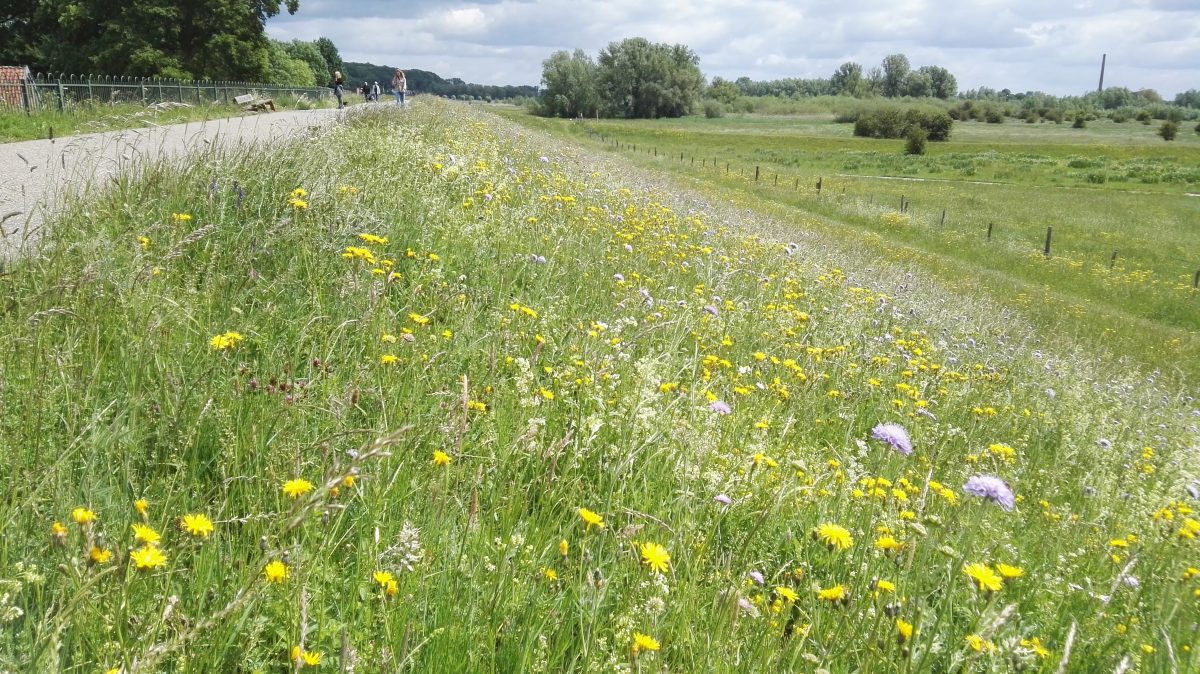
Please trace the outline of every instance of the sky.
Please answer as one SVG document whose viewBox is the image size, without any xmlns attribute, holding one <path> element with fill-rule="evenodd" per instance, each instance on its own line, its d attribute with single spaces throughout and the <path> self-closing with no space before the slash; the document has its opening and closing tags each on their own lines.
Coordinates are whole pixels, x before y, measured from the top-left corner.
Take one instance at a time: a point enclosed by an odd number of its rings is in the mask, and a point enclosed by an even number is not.
<svg viewBox="0 0 1200 674">
<path fill-rule="evenodd" d="M 632 37 L 688 46 L 698 55 L 704 75 L 758 80 L 827 77 L 843 62 L 854 60 L 869 70 L 889 54 L 904 53 L 914 67 L 939 64 L 955 74 L 961 91 L 978 87 L 1079 95 L 1097 88 L 1102 54 L 1107 54 L 1105 87 L 1152 88 L 1168 99 L 1187 89 L 1200 89 L 1200 0 L 721 0 L 498 0 L 477 2 L 462 0 L 301 0 L 298 14 L 277 16 L 266 23 L 268 35 L 279 40 L 331 38 L 345 60 L 424 70 L 481 84 L 538 85 L 544 60 L 556 51 L 581 48 L 593 57 L 609 43 Z"/>
</svg>

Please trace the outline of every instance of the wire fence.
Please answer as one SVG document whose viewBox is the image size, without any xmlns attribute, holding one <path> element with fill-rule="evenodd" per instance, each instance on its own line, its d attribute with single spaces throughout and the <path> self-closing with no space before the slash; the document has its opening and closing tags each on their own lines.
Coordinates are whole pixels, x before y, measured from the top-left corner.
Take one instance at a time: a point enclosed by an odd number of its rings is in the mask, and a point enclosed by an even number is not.
<svg viewBox="0 0 1200 674">
<path fill-rule="evenodd" d="M 47 111 L 65 112 L 83 103 L 117 104 L 126 103 L 147 106 L 163 103 L 174 103 L 199 105 L 217 103 L 233 104 L 237 97 L 247 95 L 266 98 L 287 95 L 318 99 L 333 95 L 332 91 L 324 87 L 291 87 L 258 83 L 223 81 L 192 80 L 65 74 L 35 74 L 12 80 L 0 80 L 0 110 L 21 111 L 32 113 Z"/>
</svg>

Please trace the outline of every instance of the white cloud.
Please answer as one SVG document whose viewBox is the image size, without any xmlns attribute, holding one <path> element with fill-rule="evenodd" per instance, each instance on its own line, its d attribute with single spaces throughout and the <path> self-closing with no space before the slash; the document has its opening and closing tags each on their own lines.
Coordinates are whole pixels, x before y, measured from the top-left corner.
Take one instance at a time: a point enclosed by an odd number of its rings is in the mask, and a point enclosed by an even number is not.
<svg viewBox="0 0 1200 674">
<path fill-rule="evenodd" d="M 705 75 L 738 78 L 827 77 L 841 62 L 854 60 L 870 69 L 890 53 L 906 53 L 914 66 L 943 65 L 956 75 L 962 89 L 984 86 L 1077 95 L 1096 86 L 1101 53 L 1108 53 L 1106 84 L 1134 88 L 1151 87 L 1166 95 L 1200 86 L 1200 7 L 1195 0 L 959 0 L 953 4 L 937 0 L 861 0 L 841 3 L 815 0 L 562 0 L 412 0 L 402 3 L 379 0 L 302 0 L 298 15 L 274 17 L 268 24 L 268 34 L 278 39 L 330 37 L 348 60 L 435 71 L 442 76 L 489 84 L 534 84 L 540 80 L 541 62 L 555 50 L 581 48 L 594 55 L 611 42 L 637 36 L 655 41 L 686 44 L 698 54 Z"/>
</svg>

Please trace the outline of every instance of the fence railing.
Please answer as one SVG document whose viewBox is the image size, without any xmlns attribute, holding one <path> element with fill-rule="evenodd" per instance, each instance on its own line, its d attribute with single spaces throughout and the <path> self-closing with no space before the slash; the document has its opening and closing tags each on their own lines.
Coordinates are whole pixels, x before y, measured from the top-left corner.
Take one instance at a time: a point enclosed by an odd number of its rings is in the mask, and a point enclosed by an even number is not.
<svg viewBox="0 0 1200 674">
<path fill-rule="evenodd" d="M 88 102 L 109 104 L 126 103 L 149 105 L 167 102 L 194 104 L 217 103 L 233 103 L 235 97 L 247 94 L 265 97 L 286 95 L 305 96 L 316 99 L 332 95 L 331 89 L 321 87 L 293 87 L 256 83 L 224 81 L 166 79 L 112 76 L 96 76 L 68 74 L 38 74 L 13 83 L 0 81 L 0 109 L 36 112 L 49 110 L 66 111 L 81 103 Z"/>
</svg>

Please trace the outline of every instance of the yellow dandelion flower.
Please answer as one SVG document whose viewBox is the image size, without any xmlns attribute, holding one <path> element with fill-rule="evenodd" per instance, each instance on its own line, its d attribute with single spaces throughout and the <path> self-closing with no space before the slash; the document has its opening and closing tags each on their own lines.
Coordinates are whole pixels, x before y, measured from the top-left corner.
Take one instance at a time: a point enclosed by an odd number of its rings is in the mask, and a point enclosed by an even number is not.
<svg viewBox="0 0 1200 674">
<path fill-rule="evenodd" d="M 133 505 L 135 510 L 141 519 L 144 521 L 148 518 L 149 505 L 148 500 L 144 498 L 136 499 Z"/>
<path fill-rule="evenodd" d="M 994 567 L 997 573 L 1005 580 L 1011 580 L 1019 578 L 1024 575 L 1024 571 L 1021 567 L 1000 563 L 996 563 Z"/>
<path fill-rule="evenodd" d="M 282 486 L 282 490 L 284 494 L 293 499 L 297 499 L 301 496 L 310 492 L 314 489 L 314 485 L 310 482 L 301 478 L 286 481 Z"/>
<path fill-rule="evenodd" d="M 92 546 L 89 552 L 89 558 L 92 563 L 97 564 L 104 564 L 110 561 L 112 556 L 112 551 L 100 548 L 96 546 Z"/>
<path fill-rule="evenodd" d="M 413 312 L 408 314 L 409 320 L 419 325 L 427 325 L 432 320 L 427 316 L 423 315 Z"/>
<path fill-rule="evenodd" d="M 393 574 L 385 570 L 380 570 L 373 573 L 373 580 L 382 588 L 386 588 L 390 583 L 396 582 Z"/>
<path fill-rule="evenodd" d="M 187 213 L 172 213 L 172 220 L 175 222 L 188 222 L 192 220 L 193 216 Z"/>
<path fill-rule="evenodd" d="M 559 541 L 559 552 L 561 556 L 566 557 L 569 552 L 569 542 L 564 538 Z"/>
<path fill-rule="evenodd" d="M 452 459 L 448 454 L 440 450 L 434 450 L 432 458 L 432 464 L 435 466 L 446 466 L 451 463 Z"/>
<path fill-rule="evenodd" d="M 51 535 L 53 540 L 60 544 L 64 542 L 68 534 L 68 529 L 60 522 L 56 521 L 52 523 L 51 530 Z"/>
<path fill-rule="evenodd" d="M 74 522 L 81 526 L 89 524 L 97 520 L 96 514 L 88 508 L 79 507 L 74 509 L 73 508 L 71 515 Z"/>
<path fill-rule="evenodd" d="M 641 651 L 658 651 L 661 647 L 659 642 L 651 636 L 638 632 L 634 632 L 632 636 L 633 638 L 632 651 L 635 655 Z"/>
<path fill-rule="evenodd" d="M 895 593 L 896 589 L 896 585 L 890 581 L 882 579 L 878 579 L 874 581 L 874 586 L 877 592 L 884 593 Z"/>
<path fill-rule="evenodd" d="M 212 522 L 205 514 L 186 514 L 180 519 L 181 528 L 193 537 L 207 539 L 210 534 L 214 532 L 214 526 Z"/>
<path fill-rule="evenodd" d="M 798 598 L 798 594 L 791 588 L 784 586 L 778 586 L 774 588 L 774 592 L 781 600 L 789 602 L 795 602 Z"/>
<path fill-rule="evenodd" d="M 138 236 L 138 243 L 142 250 L 149 250 L 151 245 L 151 241 L 148 237 L 144 236 Z"/>
<path fill-rule="evenodd" d="M 558 580 L 557 572 L 553 569 L 548 567 L 542 567 L 541 574 L 544 579 L 550 582 L 554 582 Z"/>
<path fill-rule="evenodd" d="M 1028 639 L 1021 639 L 1019 643 L 1021 647 L 1028 649 L 1034 652 L 1038 658 L 1043 659 L 1047 658 L 1050 654 L 1050 651 L 1044 647 L 1039 638 L 1035 636 Z"/>
<path fill-rule="evenodd" d="M 853 546 L 853 538 L 849 531 L 839 525 L 831 523 L 823 523 L 817 527 L 813 534 L 816 539 L 830 548 L 844 551 Z"/>
<path fill-rule="evenodd" d="M 288 565 L 279 560 L 273 560 L 264 567 L 264 575 L 268 583 L 282 583 L 290 576 L 290 570 Z"/>
<path fill-rule="evenodd" d="M 990 653 L 994 651 L 995 647 L 992 641 L 985 639 L 980 635 L 976 634 L 971 634 L 965 637 L 965 640 L 972 650 L 979 652 L 986 652 Z"/>
<path fill-rule="evenodd" d="M 996 592 L 1002 589 L 1003 583 L 1002 577 L 985 564 L 979 563 L 973 563 L 964 566 L 963 571 L 970 579 L 976 583 L 978 589 L 987 592 Z"/>
<path fill-rule="evenodd" d="M 160 542 L 161 536 L 156 530 L 145 524 L 135 523 L 131 525 L 135 540 L 146 545 L 155 545 Z"/>
<path fill-rule="evenodd" d="M 136 568 L 140 570 L 147 570 L 156 568 L 165 565 L 167 561 L 167 557 L 160 549 L 155 546 L 147 544 L 130 553 L 130 558 L 134 563 Z"/>
<path fill-rule="evenodd" d="M 233 331 L 229 331 L 222 334 L 213 336 L 209 341 L 210 346 L 213 350 L 224 351 L 231 350 L 237 347 L 240 342 L 244 340 L 244 336 L 237 332 Z"/>
<path fill-rule="evenodd" d="M 819 600 L 828 601 L 832 603 L 843 602 L 847 600 L 849 596 L 849 590 L 845 585 L 839 584 L 830 588 L 817 590 Z"/>
<path fill-rule="evenodd" d="M 874 546 L 877 549 L 889 552 L 895 552 L 901 550 L 903 547 L 903 543 L 897 540 L 892 535 L 883 535 L 876 539 Z"/>
<path fill-rule="evenodd" d="M 664 547 L 656 543 L 648 542 L 640 545 L 640 551 L 642 562 L 650 568 L 653 573 L 665 574 L 669 569 L 670 555 Z"/>
<path fill-rule="evenodd" d="M 912 639 L 914 632 L 914 628 L 913 624 L 900 618 L 896 618 L 895 623 L 898 639 L 902 644 Z"/>
<path fill-rule="evenodd" d="M 322 653 L 302 650 L 299 646 L 295 646 L 291 652 L 291 663 L 303 666 L 319 666 L 322 660 Z"/>
<path fill-rule="evenodd" d="M 385 365 L 395 365 L 399 362 L 399 358 L 395 355 L 391 354 L 385 354 L 380 357 L 380 364 Z"/>
<path fill-rule="evenodd" d="M 586 508 L 578 508 L 578 515 L 582 518 L 586 525 L 585 530 L 589 530 L 594 526 L 601 530 L 605 527 L 602 516 Z"/>
<path fill-rule="evenodd" d="M 291 192 L 290 195 L 293 198 L 303 198 L 308 196 L 308 192 L 303 188 L 298 187 Z"/>
<path fill-rule="evenodd" d="M 357 236 L 366 243 L 374 245 L 386 245 L 389 241 L 388 237 L 382 237 L 368 233 L 361 233 Z"/>
</svg>

